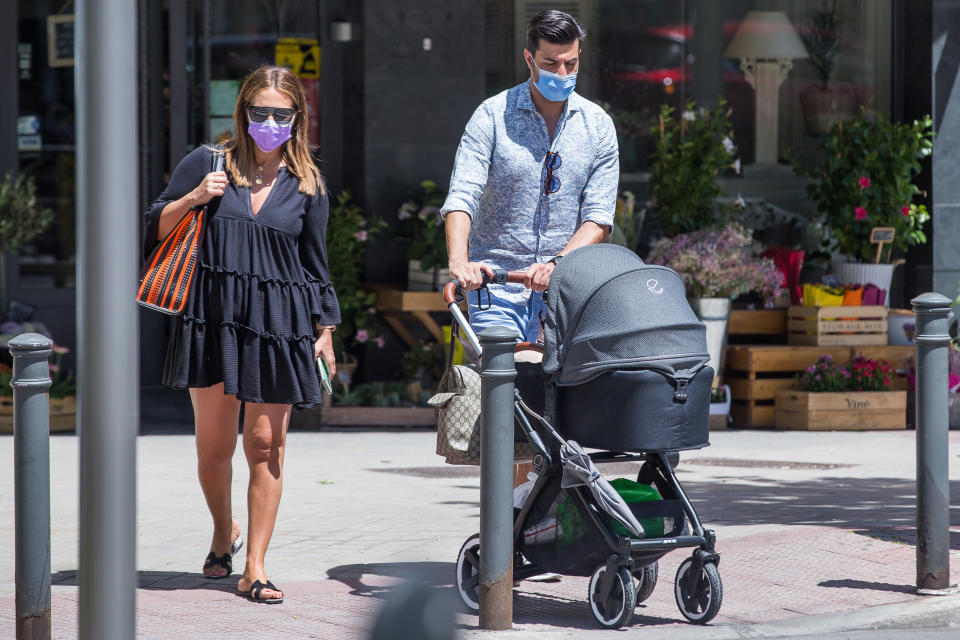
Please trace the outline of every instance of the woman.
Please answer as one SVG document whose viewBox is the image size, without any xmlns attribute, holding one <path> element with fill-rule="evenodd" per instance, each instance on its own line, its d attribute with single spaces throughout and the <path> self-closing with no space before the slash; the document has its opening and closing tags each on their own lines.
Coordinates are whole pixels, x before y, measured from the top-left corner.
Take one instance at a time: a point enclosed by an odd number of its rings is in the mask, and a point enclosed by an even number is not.
<svg viewBox="0 0 960 640">
<path fill-rule="evenodd" d="M 232 516 L 231 499 L 232 457 L 236 446 L 239 411 L 244 402 L 243 447 L 250 471 L 246 563 L 237 587 L 241 594 L 257 602 L 280 603 L 284 593 L 270 582 L 263 563 L 281 498 L 285 438 L 292 405 L 309 406 L 322 402 L 316 359 L 323 357 L 332 376 L 335 370 L 331 333 L 340 319 L 336 295 L 330 283 L 325 244 L 329 202 L 322 179 L 308 152 L 307 102 L 300 82 L 287 68 L 263 66 L 252 73 L 241 88 L 233 115 L 236 136 L 226 144 L 226 171 L 209 172 L 212 150 L 203 146 L 193 151 L 178 164 L 167 188 L 147 212 L 147 248 L 166 236 L 189 209 L 209 203 L 207 221 L 190 298 L 169 342 L 163 375 L 164 383 L 175 388 L 189 388 L 195 416 L 199 481 L 213 519 L 213 540 L 203 571 L 207 578 L 224 578 L 232 573 L 232 557 L 243 543 L 239 523 Z"/>
</svg>

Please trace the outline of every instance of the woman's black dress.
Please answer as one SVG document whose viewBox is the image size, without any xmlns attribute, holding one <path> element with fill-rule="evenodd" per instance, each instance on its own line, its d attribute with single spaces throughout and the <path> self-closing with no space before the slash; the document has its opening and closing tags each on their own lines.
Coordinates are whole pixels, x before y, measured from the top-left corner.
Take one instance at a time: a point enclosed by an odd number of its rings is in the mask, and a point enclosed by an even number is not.
<svg viewBox="0 0 960 640">
<path fill-rule="evenodd" d="M 253 216 L 249 188 L 237 187 L 231 178 L 223 196 L 211 200 L 194 281 L 183 315 L 177 318 L 167 349 L 162 382 L 174 388 L 205 387 L 224 382 L 224 394 L 234 394 L 242 401 L 310 406 L 323 401 L 314 353 L 314 322 L 329 325 L 340 323 L 339 307 L 329 276 L 326 254 L 326 229 L 330 205 L 326 195 L 308 196 L 298 191 L 299 180 L 283 167 L 257 216 Z M 166 189 L 146 212 L 147 232 L 144 249 L 148 251 L 156 244 L 159 216 L 165 205 L 186 195 L 200 184 L 211 166 L 211 150 L 200 146 L 178 164 Z"/>
</svg>

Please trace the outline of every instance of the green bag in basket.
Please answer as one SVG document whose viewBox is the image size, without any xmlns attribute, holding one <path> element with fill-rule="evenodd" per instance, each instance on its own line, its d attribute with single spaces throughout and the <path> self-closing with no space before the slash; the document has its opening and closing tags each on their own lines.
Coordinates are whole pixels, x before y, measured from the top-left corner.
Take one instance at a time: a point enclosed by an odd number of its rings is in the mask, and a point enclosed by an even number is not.
<svg viewBox="0 0 960 640">
<path fill-rule="evenodd" d="M 626 478 L 617 478 L 610 481 L 611 486 L 622 496 L 627 504 L 652 501 L 663 500 L 657 490 L 652 486 L 635 482 Z M 654 517 L 652 518 L 638 519 L 639 523 L 643 526 L 646 538 L 662 537 L 664 533 L 664 517 Z M 612 519 L 612 532 L 624 536 L 632 536 L 628 529 L 618 521 Z"/>
</svg>

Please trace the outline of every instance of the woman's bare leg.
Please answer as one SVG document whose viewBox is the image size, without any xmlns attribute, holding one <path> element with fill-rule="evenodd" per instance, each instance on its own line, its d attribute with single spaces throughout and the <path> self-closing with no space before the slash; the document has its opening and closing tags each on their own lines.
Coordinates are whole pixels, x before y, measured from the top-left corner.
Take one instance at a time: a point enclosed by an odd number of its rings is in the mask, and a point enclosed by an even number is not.
<svg viewBox="0 0 960 640">
<path fill-rule="evenodd" d="M 230 551 L 232 542 L 241 534 L 239 524 L 232 516 L 231 490 L 232 474 L 232 460 L 237 441 L 237 429 L 240 407 L 240 402 L 232 395 L 224 395 L 222 383 L 211 387 L 190 389 L 195 418 L 199 481 L 213 520 L 214 530 L 210 550 L 219 557 Z M 207 571 L 208 576 L 221 576 L 227 574 L 223 567 L 216 566 Z"/>
<path fill-rule="evenodd" d="M 276 404 L 247 403 L 245 409 L 243 444 L 250 472 L 248 491 L 248 529 L 245 571 L 238 583 L 238 590 L 248 591 L 253 581 L 258 580 L 265 583 L 268 579 L 264 564 L 264 559 L 274 528 L 282 491 L 282 470 L 285 446 L 285 439 L 291 411 L 290 405 Z M 264 588 L 260 598 L 275 598 L 283 596 L 282 592 Z"/>
</svg>

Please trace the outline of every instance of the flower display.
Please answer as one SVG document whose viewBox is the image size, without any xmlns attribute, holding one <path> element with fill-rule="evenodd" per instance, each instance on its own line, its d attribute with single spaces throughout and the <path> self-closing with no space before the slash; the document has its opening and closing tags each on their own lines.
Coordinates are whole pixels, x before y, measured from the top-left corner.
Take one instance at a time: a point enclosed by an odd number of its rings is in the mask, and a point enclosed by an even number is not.
<svg viewBox="0 0 960 640">
<path fill-rule="evenodd" d="M 819 358 L 816 364 L 810 366 L 798 377 L 797 386 L 801 391 L 818 392 L 841 392 L 849 389 L 850 382 L 852 375 L 847 367 L 836 362 L 828 353 Z"/>
<path fill-rule="evenodd" d="M 327 236 L 328 255 L 332 258 L 329 263 L 331 281 L 337 294 L 341 315 L 341 326 L 333 333 L 334 347 L 338 354 L 342 354 L 347 347 L 358 345 L 379 336 L 379 326 L 373 314 L 376 294 L 359 287 L 365 255 L 365 245 L 386 227 L 386 222 L 378 217 L 365 217 L 360 206 L 353 202 L 350 192 L 344 191 L 337 196 L 336 205 L 331 207 Z M 363 340 L 358 339 L 361 335 L 365 336 Z"/>
<path fill-rule="evenodd" d="M 925 205 L 912 202 L 922 193 L 914 181 L 921 170 L 920 161 L 931 155 L 933 142 L 932 119 L 928 116 L 910 123 L 893 123 L 888 114 L 864 110 L 858 118 L 836 124 L 821 141 L 819 161 L 813 167 L 796 169 L 814 180 L 806 189 L 823 217 L 824 248 L 857 261 L 874 262 L 877 247 L 869 241 L 873 227 L 891 227 L 896 230 L 892 245 L 904 251 L 927 240 L 922 226 L 930 219 Z"/>
<path fill-rule="evenodd" d="M 720 172 L 732 168 L 739 172 L 732 126 L 729 119 L 731 113 L 724 100 L 720 100 L 709 109 L 699 107 L 692 101 L 687 102 L 686 107 L 677 119 L 675 107 L 663 105 L 656 125 L 649 128 L 655 147 L 650 168 L 650 203 L 660 215 L 660 224 L 667 237 L 698 230 L 718 223 L 721 212 L 715 201 L 723 192 L 716 179 Z"/>
<path fill-rule="evenodd" d="M 397 218 L 401 223 L 401 232 L 398 237 L 409 240 L 407 255 L 408 260 L 419 260 L 421 269 L 430 270 L 436 267 L 447 268 L 448 258 L 443 220 L 440 214 L 440 207 L 445 199 L 445 193 L 437 188 L 436 183 L 430 180 L 424 180 L 420 186 L 424 192 L 416 198 L 403 203 L 397 211 Z"/>
<path fill-rule="evenodd" d="M 800 391 L 815 392 L 880 391 L 889 390 L 894 372 L 893 368 L 884 360 L 869 359 L 862 356 L 856 357 L 849 366 L 837 363 L 829 354 L 823 354 L 815 364 L 810 366 L 798 376 L 796 386 Z"/>
<path fill-rule="evenodd" d="M 662 239 L 655 244 L 646 262 L 667 266 L 678 272 L 685 283 L 688 297 L 706 298 L 713 297 L 732 297 L 754 291 L 762 294 L 768 306 L 772 306 L 773 300 L 783 290 L 783 277 L 772 260 L 755 256 L 752 249 L 752 233 L 736 223 L 730 223 L 721 228 L 712 228 Z"/>
</svg>

